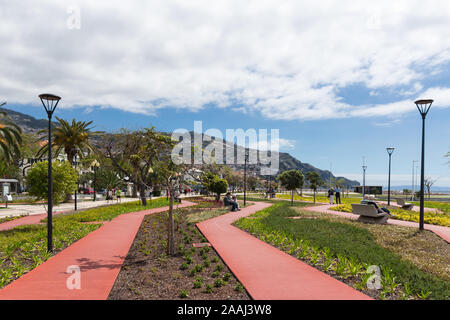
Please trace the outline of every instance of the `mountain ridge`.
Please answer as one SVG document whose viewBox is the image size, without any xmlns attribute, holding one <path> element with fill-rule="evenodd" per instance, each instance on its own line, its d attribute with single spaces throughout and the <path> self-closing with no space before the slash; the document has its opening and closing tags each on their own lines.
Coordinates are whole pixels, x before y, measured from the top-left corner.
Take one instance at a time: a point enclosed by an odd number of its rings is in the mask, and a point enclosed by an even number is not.
<svg viewBox="0 0 450 320">
<path fill-rule="evenodd" d="M 325 181 L 329 181 L 330 177 L 334 180 L 344 179 L 344 186 L 356 186 L 361 184 L 357 181 L 348 179 L 344 177 L 335 177 L 330 171 L 317 168 L 310 164 L 302 162 L 286 152 L 279 152 L 279 169 L 278 173 L 293 169 L 297 170 L 301 170 L 304 174 L 311 171 L 319 173 L 320 177 Z M 48 119 L 37 119 L 32 116 L 19 112 L 0 107 L 0 111 L 7 113 L 13 122 L 17 125 L 26 133 L 36 134 L 40 130 L 48 128 Z M 212 138 L 214 139 L 205 139 L 211 143 L 220 143 L 223 147 L 227 146 L 232 146 L 234 145 L 224 140 Z M 261 166 L 260 164 L 248 165 L 249 172 L 260 172 Z M 242 170 L 244 165 L 233 164 L 230 166 L 235 170 Z M 234 144 L 235 151 L 236 149 L 244 147 Z M 52 122 L 53 126 L 57 123 Z M 203 143 L 203 147 L 205 147 L 205 143 Z M 195 133 L 191 132 L 192 136 Z M 269 176 L 261 175 L 267 177 Z"/>
</svg>

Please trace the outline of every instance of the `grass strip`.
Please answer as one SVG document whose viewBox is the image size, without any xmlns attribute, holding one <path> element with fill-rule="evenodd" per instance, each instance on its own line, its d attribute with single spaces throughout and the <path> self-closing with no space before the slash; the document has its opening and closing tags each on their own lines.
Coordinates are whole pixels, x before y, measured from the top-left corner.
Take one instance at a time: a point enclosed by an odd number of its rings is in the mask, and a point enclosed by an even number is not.
<svg viewBox="0 0 450 320">
<path fill-rule="evenodd" d="M 291 253 L 298 252 L 301 245 L 307 243 L 309 247 L 306 251 L 307 255 L 320 250 L 325 250 L 335 257 L 341 257 L 341 260 L 356 261 L 366 266 L 375 265 L 386 271 L 386 275 L 393 274 L 396 280 L 416 297 L 427 297 L 435 299 L 450 299 L 450 282 L 421 270 L 409 261 L 405 261 L 398 255 L 382 247 L 376 243 L 374 237 L 368 229 L 350 223 L 344 223 L 332 221 L 318 217 L 314 219 L 285 219 L 289 217 L 298 216 L 299 212 L 285 203 L 275 203 L 274 205 L 253 215 L 253 219 L 244 218 L 237 221 L 235 225 L 255 235 L 263 240 L 285 248 Z M 311 212 L 305 213 L 305 215 L 311 215 Z"/>
</svg>

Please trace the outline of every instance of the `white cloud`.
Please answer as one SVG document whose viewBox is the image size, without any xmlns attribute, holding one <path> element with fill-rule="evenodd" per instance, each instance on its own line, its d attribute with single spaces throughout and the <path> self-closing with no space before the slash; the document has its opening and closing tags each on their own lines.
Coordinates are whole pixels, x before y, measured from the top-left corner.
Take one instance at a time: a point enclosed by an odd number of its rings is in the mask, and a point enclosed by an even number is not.
<svg viewBox="0 0 450 320">
<path fill-rule="evenodd" d="M 259 141 L 256 141 L 258 142 L 248 144 L 248 148 L 253 149 L 257 149 L 263 151 L 265 151 L 270 150 L 275 148 L 276 147 L 272 145 L 270 140 L 263 140 Z M 279 139 L 278 138 L 279 144 L 278 148 L 280 152 L 291 150 L 295 148 L 296 141 L 294 140 L 280 138 Z"/>
<path fill-rule="evenodd" d="M 450 62 L 450 3 L 446 0 L 435 0 L 432 5 L 419 0 L 379 1 L 282 1 L 233 1 L 229 0 L 201 1 L 46 1 L 3 2 L 0 14 L 0 71 L 0 96 L 11 103 L 38 104 L 37 94 L 49 92 L 63 96 L 61 107 L 94 106 L 112 107 L 150 115 L 167 106 L 198 111 L 212 103 L 224 108 L 237 104 L 244 112 L 258 112 L 267 118 L 289 120 L 299 119 L 308 120 L 345 117 L 362 117 L 394 115 L 412 111 L 415 107 L 411 100 L 398 101 L 382 105 L 353 106 L 343 101 L 338 90 L 359 82 L 376 94 L 377 89 L 401 86 L 405 96 L 415 95 L 425 90 L 422 96 L 434 98 L 438 107 L 450 107 L 450 88 L 423 88 L 422 82 L 431 74 L 438 74 L 442 65 Z M 79 5 L 81 21 L 79 30 L 67 28 L 67 7 Z"/>
</svg>

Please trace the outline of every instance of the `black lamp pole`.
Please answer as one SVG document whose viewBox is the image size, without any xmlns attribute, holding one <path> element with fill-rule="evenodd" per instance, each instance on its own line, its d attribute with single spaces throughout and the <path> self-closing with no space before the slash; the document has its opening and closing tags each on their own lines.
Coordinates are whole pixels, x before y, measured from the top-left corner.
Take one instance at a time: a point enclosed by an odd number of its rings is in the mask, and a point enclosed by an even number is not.
<svg viewBox="0 0 450 320">
<path fill-rule="evenodd" d="M 362 166 L 363 170 L 363 198 L 364 200 L 365 192 L 365 174 L 367 167 L 368 166 L 364 165 Z"/>
<path fill-rule="evenodd" d="M 74 194 L 74 201 L 75 199 L 74 206 L 74 210 L 77 211 L 77 196 L 79 184 L 78 173 L 77 171 L 77 187 Z M 76 170 L 77 168 L 77 154 L 75 154 L 74 160 L 74 164 Z"/>
<path fill-rule="evenodd" d="M 94 191 L 94 198 L 93 200 L 95 203 L 96 199 L 96 179 L 97 169 L 98 168 L 94 167 L 94 189 L 93 187 Z"/>
<path fill-rule="evenodd" d="M 419 229 L 424 231 L 424 172 L 425 166 L 424 168 L 425 152 L 425 119 L 427 114 L 431 107 L 433 100 L 422 100 L 414 101 L 422 117 L 422 139 L 421 162 L 421 178 L 420 201 L 420 212 Z"/>
<path fill-rule="evenodd" d="M 247 170 L 248 154 L 248 150 L 245 151 L 244 169 L 244 206 L 246 206 L 246 182 Z"/>
<path fill-rule="evenodd" d="M 61 98 L 57 96 L 50 94 L 40 94 L 39 97 L 47 113 L 48 117 L 48 206 L 47 229 L 47 244 L 48 252 L 53 252 L 52 231 L 52 214 L 53 206 L 52 191 L 53 187 L 52 180 L 52 130 L 51 121 L 52 115 L 56 108 Z"/>
<path fill-rule="evenodd" d="M 395 148 L 391 147 L 387 148 L 386 149 L 389 155 L 389 166 L 388 183 L 388 206 L 390 206 L 390 188 L 391 170 L 391 156 Z"/>
</svg>

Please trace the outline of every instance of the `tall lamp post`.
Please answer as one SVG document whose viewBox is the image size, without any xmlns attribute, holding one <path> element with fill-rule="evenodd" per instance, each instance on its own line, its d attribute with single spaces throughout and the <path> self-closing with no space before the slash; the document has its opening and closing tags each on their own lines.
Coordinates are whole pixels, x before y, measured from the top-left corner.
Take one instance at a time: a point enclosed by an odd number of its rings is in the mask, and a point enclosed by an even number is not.
<svg viewBox="0 0 450 320">
<path fill-rule="evenodd" d="M 94 197 L 93 201 L 96 201 L 96 177 L 98 169 L 100 165 L 98 161 L 96 160 L 94 160 L 91 165 L 93 167 L 94 175 Z"/>
<path fill-rule="evenodd" d="M 39 97 L 41 101 L 48 116 L 48 206 L 47 229 L 47 248 L 48 252 L 53 253 L 52 228 L 52 218 L 53 202 L 52 191 L 53 187 L 52 178 L 52 130 L 51 121 L 52 115 L 56 108 L 61 98 L 58 96 L 51 94 L 40 94 Z"/>
<path fill-rule="evenodd" d="M 422 117 L 422 139 L 421 162 L 421 178 L 420 201 L 420 212 L 419 229 L 424 231 L 424 172 L 425 166 L 424 168 L 425 146 L 425 122 L 426 116 L 430 109 L 433 102 L 433 100 L 429 99 L 427 100 L 419 100 L 415 101 L 418 110 Z"/>
<path fill-rule="evenodd" d="M 391 169 L 391 158 L 393 151 L 394 153 L 395 148 L 393 147 L 390 147 L 386 148 L 386 149 L 389 156 L 389 166 L 388 183 L 388 206 L 390 206 L 390 187 Z"/>
<path fill-rule="evenodd" d="M 77 166 L 77 154 L 75 154 L 74 159 L 74 163 L 75 169 L 77 173 L 77 186 L 75 190 L 74 197 L 74 210 L 77 211 L 77 195 L 79 187 L 79 180 Z"/>
<path fill-rule="evenodd" d="M 246 190 L 247 184 L 246 186 L 247 174 L 247 164 L 249 155 L 248 150 L 245 150 L 244 168 L 244 206 L 246 206 Z"/>
<path fill-rule="evenodd" d="M 368 166 L 364 165 L 362 166 L 363 172 L 363 198 L 364 200 L 365 192 L 365 174 L 367 167 Z"/>
</svg>

